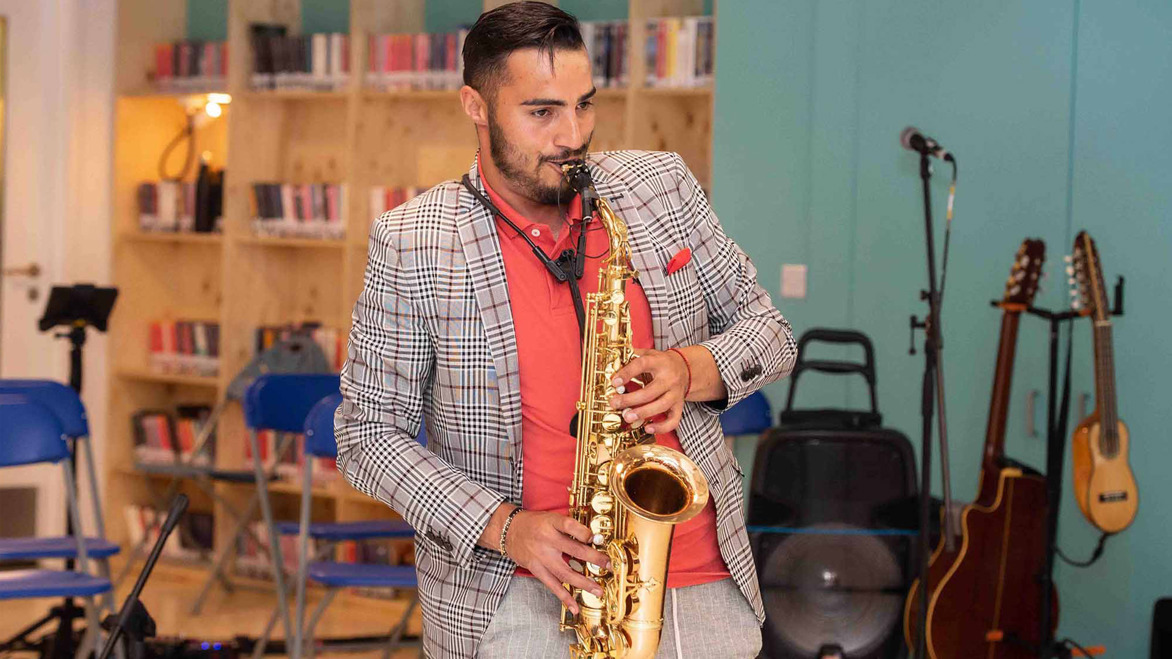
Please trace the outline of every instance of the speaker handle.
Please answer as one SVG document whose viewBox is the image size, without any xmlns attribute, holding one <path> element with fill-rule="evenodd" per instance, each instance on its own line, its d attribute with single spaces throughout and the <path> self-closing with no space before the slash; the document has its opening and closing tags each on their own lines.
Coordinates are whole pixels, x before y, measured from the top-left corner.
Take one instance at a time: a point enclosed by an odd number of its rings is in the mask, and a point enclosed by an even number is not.
<svg viewBox="0 0 1172 659">
<path fill-rule="evenodd" d="M 859 373 L 864 377 L 868 385 L 871 404 L 871 412 L 877 415 L 876 375 L 873 344 L 867 335 L 858 331 L 827 328 L 813 328 L 808 330 L 799 338 L 795 365 L 790 377 L 791 381 L 784 413 L 792 411 L 798 381 L 802 373 L 811 370 L 835 375 Z M 864 362 L 860 364 L 856 362 L 833 360 L 806 360 L 806 349 L 811 342 L 860 345 L 864 351 Z"/>
</svg>

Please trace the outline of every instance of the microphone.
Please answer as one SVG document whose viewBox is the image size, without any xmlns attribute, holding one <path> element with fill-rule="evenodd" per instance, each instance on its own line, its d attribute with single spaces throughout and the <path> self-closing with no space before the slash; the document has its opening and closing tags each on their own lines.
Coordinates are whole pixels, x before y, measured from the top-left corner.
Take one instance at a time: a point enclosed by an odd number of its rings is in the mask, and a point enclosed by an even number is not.
<svg viewBox="0 0 1172 659">
<path fill-rule="evenodd" d="M 935 140 L 922 134 L 919 130 L 913 126 L 908 126 L 900 133 L 900 143 L 904 148 L 924 155 L 936 157 L 946 161 L 953 161 L 953 156 L 939 145 Z"/>
</svg>

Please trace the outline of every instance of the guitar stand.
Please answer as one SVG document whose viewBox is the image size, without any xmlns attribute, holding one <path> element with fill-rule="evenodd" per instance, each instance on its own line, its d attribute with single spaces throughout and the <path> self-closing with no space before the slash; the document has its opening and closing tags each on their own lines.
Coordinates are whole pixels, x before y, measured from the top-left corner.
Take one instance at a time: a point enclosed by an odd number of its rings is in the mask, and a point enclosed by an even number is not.
<svg viewBox="0 0 1172 659">
<path fill-rule="evenodd" d="M 1052 601 L 1054 559 L 1056 554 L 1058 520 L 1060 507 L 1066 440 L 1066 414 L 1059 420 L 1058 387 L 1058 349 L 1060 324 L 1083 315 L 1075 311 L 1055 312 L 1030 306 L 1025 312 L 1044 319 L 1050 324 L 1047 429 L 1047 456 L 1046 475 L 1048 499 L 1050 504 L 1047 512 L 1046 551 L 1043 571 L 1040 577 L 1042 598 L 1040 622 L 1042 643 L 1038 649 L 1038 659 L 1064 659 L 1072 656 L 1071 651 L 1066 645 L 1056 642 L 1054 637 Z M 1124 278 L 1119 276 L 1114 289 L 1114 305 L 1111 316 L 1123 316 L 1123 300 Z M 1061 402 L 1068 409 L 1069 397 Z M 1001 302 L 995 301 L 993 306 L 999 306 Z"/>
</svg>

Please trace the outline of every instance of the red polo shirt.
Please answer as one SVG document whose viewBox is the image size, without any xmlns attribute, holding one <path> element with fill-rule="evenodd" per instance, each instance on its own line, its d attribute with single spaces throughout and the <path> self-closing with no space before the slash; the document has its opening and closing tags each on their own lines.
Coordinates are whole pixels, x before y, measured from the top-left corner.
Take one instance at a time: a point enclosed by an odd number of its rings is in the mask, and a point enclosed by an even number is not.
<svg viewBox="0 0 1172 659">
<path fill-rule="evenodd" d="M 582 358 L 578 326 L 569 285 L 557 281 L 534 255 L 525 240 L 498 217 L 496 224 L 505 267 L 518 351 L 522 413 L 523 487 L 522 506 L 528 510 L 568 513 L 569 493 L 576 457 L 576 437 L 568 432 L 579 394 Z M 702 511 L 692 519 L 676 527 L 669 560 L 667 586 L 671 588 L 701 584 L 731 576 L 718 549 L 714 504 L 711 497 Z M 576 245 L 581 223 L 575 222 L 569 230 L 564 226 L 555 240 L 549 226 L 525 219 L 484 183 L 491 201 L 552 258 Z M 654 349 L 650 306 L 640 286 L 632 281 L 627 284 L 627 298 L 630 304 L 633 347 L 641 349 Z M 592 221 L 587 228 L 585 271 L 579 284 L 583 298 L 597 291 L 599 265 L 610 244 L 600 223 Z M 675 431 L 655 436 L 658 444 L 683 451 Z M 580 216 L 580 197 L 570 203 L 569 218 Z M 525 568 L 517 568 L 516 575 L 533 576 Z"/>
</svg>

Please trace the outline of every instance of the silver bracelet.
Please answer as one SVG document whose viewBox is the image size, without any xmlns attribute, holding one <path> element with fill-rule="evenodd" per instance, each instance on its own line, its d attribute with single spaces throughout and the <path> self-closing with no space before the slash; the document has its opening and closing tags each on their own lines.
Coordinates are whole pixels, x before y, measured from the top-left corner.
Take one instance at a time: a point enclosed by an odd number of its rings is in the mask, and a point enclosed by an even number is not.
<svg viewBox="0 0 1172 659">
<path fill-rule="evenodd" d="M 499 549 L 502 556 L 509 558 L 506 547 L 506 539 L 508 531 L 515 516 L 523 510 L 518 506 L 513 509 L 509 514 L 503 524 L 499 542 Z"/>
</svg>

